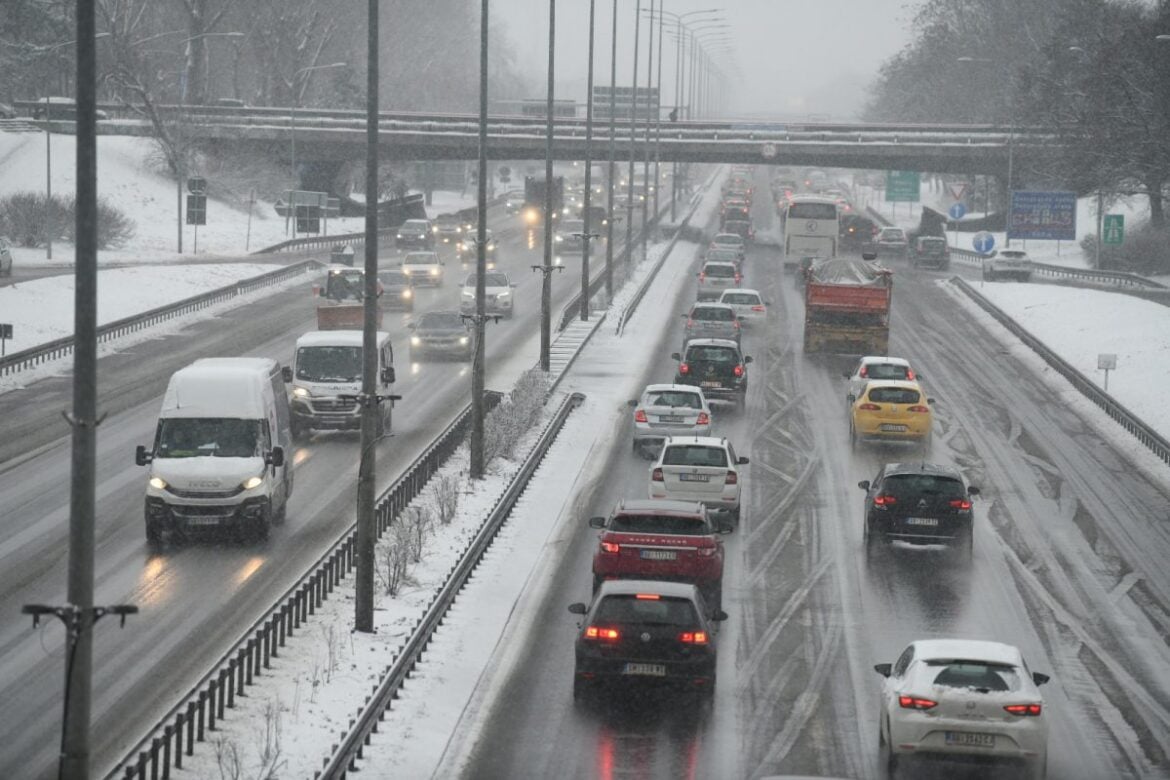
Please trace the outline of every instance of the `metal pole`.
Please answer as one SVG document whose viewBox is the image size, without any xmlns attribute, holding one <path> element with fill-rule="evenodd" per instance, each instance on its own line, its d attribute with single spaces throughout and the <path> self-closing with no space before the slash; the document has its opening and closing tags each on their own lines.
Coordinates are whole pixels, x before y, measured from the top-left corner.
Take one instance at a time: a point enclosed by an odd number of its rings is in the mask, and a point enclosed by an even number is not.
<svg viewBox="0 0 1170 780">
<path fill-rule="evenodd" d="M 682 57 L 684 29 L 681 20 L 677 23 L 678 35 L 676 39 L 676 63 L 674 93 L 674 108 L 676 121 L 682 117 L 681 105 L 682 95 L 682 87 L 681 76 L 684 75 L 682 69 Z M 671 221 L 674 222 L 676 218 L 676 205 L 678 186 L 678 178 L 679 168 L 677 160 L 672 160 L 671 165 L 672 184 L 671 193 Z"/>
<path fill-rule="evenodd" d="M 46 109 L 46 214 L 46 259 L 52 259 L 52 247 L 53 233 L 55 225 L 51 177 L 51 134 L 48 119 L 48 110 Z"/>
<path fill-rule="evenodd" d="M 1005 224 L 1005 248 L 1011 247 L 1011 217 L 1013 182 L 1014 142 L 1014 116 L 1010 125 L 1009 125 L 1007 187 L 1007 198 Z"/>
<path fill-rule="evenodd" d="M 553 174 L 554 92 L 555 36 L 555 0 L 549 0 L 549 35 L 546 116 L 545 204 L 544 227 L 544 252 L 542 274 L 540 368 L 547 373 L 550 369 L 551 327 L 551 275 L 553 252 Z"/>
<path fill-rule="evenodd" d="M 607 302 L 613 299 L 613 273 L 614 203 L 614 180 L 616 168 L 616 65 L 618 0 L 613 0 L 612 21 L 611 62 L 610 103 L 607 188 L 608 192 L 605 279 Z"/>
<path fill-rule="evenodd" d="M 662 64 L 664 46 L 664 15 L 662 6 L 666 0 L 663 0 L 659 15 L 659 32 L 658 67 L 656 87 L 658 95 L 658 110 L 655 120 L 655 154 L 654 177 L 655 183 L 654 206 L 654 212 L 656 220 L 660 210 L 660 203 L 659 194 L 661 186 L 660 164 L 661 154 L 661 134 Z"/>
<path fill-rule="evenodd" d="M 630 144 L 628 162 L 627 212 L 626 244 L 627 262 L 633 260 L 633 234 L 632 225 L 634 210 L 633 194 L 634 190 L 634 174 L 636 154 L 637 124 L 637 116 L 638 50 L 640 34 L 640 10 L 641 0 L 636 0 L 635 35 L 633 61 L 633 68 L 630 127 Z"/>
<path fill-rule="evenodd" d="M 65 780 L 83 780 L 89 776 L 92 667 L 95 515 L 96 429 L 99 422 L 97 411 L 97 352 L 96 329 L 97 263 L 96 79 L 95 0 L 78 0 L 76 13 L 77 67 L 76 159 L 75 332 L 72 428 L 72 466 L 70 504 L 67 599 L 76 611 L 76 635 L 66 661 L 64 717 L 59 773 Z"/>
<path fill-rule="evenodd" d="M 378 142 L 379 74 L 378 30 L 379 24 L 378 0 L 368 0 L 367 49 L 366 207 L 364 249 L 363 352 L 362 402 L 357 507 L 357 552 L 355 590 L 355 630 L 372 634 L 375 630 L 373 616 L 374 607 L 373 588 L 376 534 L 374 513 L 375 501 L 376 430 L 379 408 L 376 396 L 378 360 L 376 344 L 377 269 Z"/>
<path fill-rule="evenodd" d="M 470 478 L 477 480 L 483 478 L 485 467 L 484 459 L 485 417 L 484 393 L 485 385 L 485 325 L 486 313 L 485 302 L 487 182 L 488 60 L 489 0 L 481 0 L 479 136 L 478 143 L 478 187 L 477 198 L 478 212 L 476 248 L 476 313 L 475 317 L 472 371 L 472 427 L 470 445 Z"/>
<path fill-rule="evenodd" d="M 583 247 L 582 258 L 581 282 L 582 286 L 579 311 L 581 321 L 587 321 L 589 317 L 589 279 L 591 240 L 591 212 L 592 178 L 591 174 L 592 162 L 593 94 L 595 0 L 590 0 L 589 9 L 589 25 L 587 67 L 586 144 L 585 159 L 585 182 L 583 232 L 582 243 Z"/>
<path fill-rule="evenodd" d="M 1098 189 L 1097 194 L 1097 235 L 1095 251 L 1095 268 L 1101 270 L 1101 247 L 1103 239 L 1103 195 L 1102 190 Z M 1106 372 L 1106 379 L 1108 375 Z"/>
<path fill-rule="evenodd" d="M 650 18 L 648 24 L 647 78 L 646 124 L 644 138 L 643 163 L 642 239 L 641 243 L 643 259 L 647 256 L 647 245 L 649 237 L 649 210 L 650 202 L 649 181 L 651 124 L 650 109 L 652 104 L 650 94 L 650 90 L 653 83 L 654 43 L 654 23 L 655 0 L 651 0 L 650 11 Z"/>
<path fill-rule="evenodd" d="M 293 104 L 290 113 L 291 160 L 292 190 L 299 190 L 299 180 L 297 175 L 296 154 L 295 129 L 295 113 L 297 100 L 294 87 L 294 93 Z"/>
</svg>

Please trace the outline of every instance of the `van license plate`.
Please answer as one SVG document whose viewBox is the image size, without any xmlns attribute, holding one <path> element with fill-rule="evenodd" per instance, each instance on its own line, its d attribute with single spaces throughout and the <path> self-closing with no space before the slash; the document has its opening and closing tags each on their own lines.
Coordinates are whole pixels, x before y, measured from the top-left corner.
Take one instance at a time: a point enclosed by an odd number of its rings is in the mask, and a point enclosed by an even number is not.
<svg viewBox="0 0 1170 780">
<path fill-rule="evenodd" d="M 945 740 L 948 745 L 963 746 L 986 748 L 994 748 L 995 744 L 995 735 L 982 733 L 953 732 L 947 731 L 945 734 Z"/>
<path fill-rule="evenodd" d="M 661 664 L 637 663 L 627 663 L 623 671 L 624 675 L 635 675 L 664 677 L 666 673 L 665 665 Z"/>
</svg>

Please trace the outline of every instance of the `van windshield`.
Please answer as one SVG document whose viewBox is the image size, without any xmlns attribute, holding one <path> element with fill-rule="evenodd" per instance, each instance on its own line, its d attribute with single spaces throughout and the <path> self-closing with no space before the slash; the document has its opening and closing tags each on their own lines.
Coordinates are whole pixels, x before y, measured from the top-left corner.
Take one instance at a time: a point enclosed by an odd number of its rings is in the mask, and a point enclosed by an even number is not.
<svg viewBox="0 0 1170 780">
<path fill-rule="evenodd" d="M 357 346 L 313 346 L 298 348 L 296 358 L 296 379 L 314 382 L 354 382 L 362 379 L 362 348 Z"/>
<path fill-rule="evenodd" d="M 156 458 L 184 458 L 204 456 L 219 457 L 262 457 L 267 446 L 264 421 L 227 418 L 164 418 L 159 421 L 155 452 Z"/>
</svg>

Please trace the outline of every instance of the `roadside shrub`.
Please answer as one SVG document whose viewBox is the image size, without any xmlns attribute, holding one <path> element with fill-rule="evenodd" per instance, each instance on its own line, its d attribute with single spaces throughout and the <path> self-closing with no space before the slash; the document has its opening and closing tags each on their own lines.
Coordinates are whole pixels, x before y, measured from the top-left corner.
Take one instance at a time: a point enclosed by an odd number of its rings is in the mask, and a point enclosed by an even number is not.
<svg viewBox="0 0 1170 780">
<path fill-rule="evenodd" d="M 546 374 L 538 369 L 530 369 L 521 376 L 511 394 L 498 405 L 485 419 L 485 461 L 489 462 L 499 455 L 511 457 L 518 441 L 539 419 L 548 395 L 548 380 Z"/>
<path fill-rule="evenodd" d="M 76 234 L 76 206 L 74 197 L 54 196 L 51 201 L 42 193 L 19 192 L 0 199 L 0 233 L 8 236 L 20 246 L 31 248 L 45 245 L 48 239 L 74 242 Z M 137 225 L 123 212 L 102 199 L 98 202 L 98 248 L 103 249 L 122 246 L 134 236 Z"/>
</svg>

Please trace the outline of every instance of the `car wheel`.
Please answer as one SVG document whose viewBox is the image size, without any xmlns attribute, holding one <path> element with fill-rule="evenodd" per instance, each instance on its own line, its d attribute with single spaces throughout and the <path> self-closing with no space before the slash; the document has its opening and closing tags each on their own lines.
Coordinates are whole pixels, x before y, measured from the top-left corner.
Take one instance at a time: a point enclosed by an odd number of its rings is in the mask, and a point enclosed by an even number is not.
<svg viewBox="0 0 1170 780">
<path fill-rule="evenodd" d="M 973 557 L 973 528 L 969 527 L 964 531 L 961 531 L 954 545 L 954 550 L 957 555 L 965 561 L 970 561 Z"/>
<path fill-rule="evenodd" d="M 152 521 L 148 519 L 145 524 L 146 528 L 146 540 L 149 548 L 153 551 L 159 550 L 163 545 L 162 534 L 162 530 L 159 523 Z"/>
<path fill-rule="evenodd" d="M 853 424 L 851 421 L 849 431 L 851 450 L 857 451 L 859 443 L 859 437 Z"/>
<path fill-rule="evenodd" d="M 882 541 L 867 519 L 863 530 L 866 560 L 872 560 L 878 556 L 881 552 Z"/>
<path fill-rule="evenodd" d="M 592 593 L 596 594 L 599 589 L 604 581 L 604 577 L 594 574 L 593 576 Z"/>
<path fill-rule="evenodd" d="M 719 582 L 710 587 L 707 593 L 704 593 L 704 598 L 708 607 L 710 608 L 712 614 L 722 610 L 722 584 Z"/>
<path fill-rule="evenodd" d="M 574 701 L 582 701 L 586 699 L 590 692 L 589 682 L 574 674 L 572 692 Z"/>
<path fill-rule="evenodd" d="M 1047 755 L 1046 754 L 1041 758 L 1032 762 L 1030 769 L 1030 777 L 1034 780 L 1046 780 L 1047 774 Z"/>
</svg>

